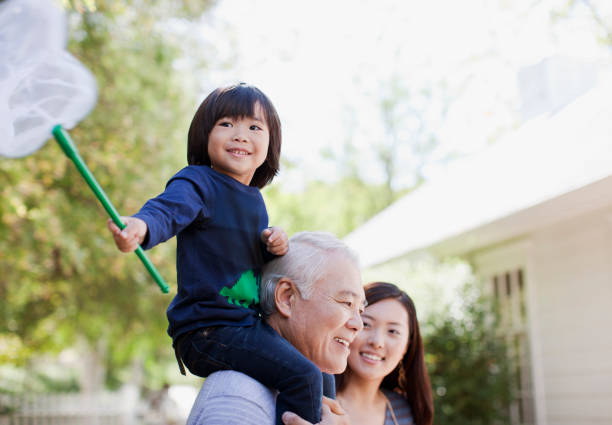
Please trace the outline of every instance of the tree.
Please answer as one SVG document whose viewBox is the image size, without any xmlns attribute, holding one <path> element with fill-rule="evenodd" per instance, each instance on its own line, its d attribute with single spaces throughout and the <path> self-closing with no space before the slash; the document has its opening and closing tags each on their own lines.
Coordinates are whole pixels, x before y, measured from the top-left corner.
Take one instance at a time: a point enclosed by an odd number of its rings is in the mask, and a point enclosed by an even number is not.
<svg viewBox="0 0 612 425">
<path fill-rule="evenodd" d="M 602 43 L 609 46 L 612 46 L 612 16 L 610 13 L 612 12 L 607 4 L 600 0 L 572 0 L 567 3 L 565 10 L 558 12 L 558 15 L 568 17 L 571 13 L 571 9 L 577 6 L 582 5 L 586 7 L 599 33 L 599 38 Z M 607 14 L 601 12 L 607 10 Z"/>
<path fill-rule="evenodd" d="M 82 386 L 98 388 L 105 383 L 119 382 L 119 370 L 135 357 L 140 357 L 150 370 L 158 368 L 162 359 L 172 359 L 170 342 L 164 331 L 167 325 L 164 312 L 171 298 L 161 294 L 136 258 L 118 253 L 106 228 L 106 215 L 80 176 L 54 143 L 50 142 L 35 154 L 25 158 L 0 162 L 0 274 L 0 345 L 11 348 L 0 350 L 0 362 L 27 366 L 36 353 L 56 352 L 73 345 L 80 347 L 102 373 L 93 374 L 82 381 Z M 69 50 L 95 74 L 99 89 L 99 98 L 95 110 L 71 132 L 81 154 L 117 208 L 124 214 L 134 213 L 147 198 L 161 192 L 164 183 L 185 161 L 187 127 L 193 112 L 195 88 L 186 86 L 174 69 L 174 61 L 182 53 L 178 41 L 165 38 L 163 22 L 172 18 L 198 15 L 210 6 L 210 2 L 182 1 L 124 2 L 75 0 L 67 3 L 72 23 Z M 173 242 L 152 250 L 149 256 L 170 283 L 175 277 Z"/>
<path fill-rule="evenodd" d="M 405 192 L 392 193 L 390 198 L 385 185 L 368 183 L 356 176 L 346 176 L 335 182 L 309 181 L 303 191 L 294 193 L 285 191 L 278 185 L 272 185 L 264 191 L 267 206 L 271 224 L 282 226 L 289 235 L 304 230 L 315 231 L 327 231 L 342 237 L 362 224 L 368 219 L 383 209 Z"/>
<path fill-rule="evenodd" d="M 491 301 L 481 295 L 476 285 L 468 284 L 463 291 L 463 307 L 460 311 L 430 318 L 426 325 L 424 344 L 426 348 L 426 359 L 434 392 L 435 424 L 477 425 L 482 424 L 507 423 L 507 413 L 511 398 L 512 379 L 505 342 L 496 332 L 497 317 Z"/>
<path fill-rule="evenodd" d="M 449 105 L 444 89 L 444 84 L 431 82 L 412 88 L 407 87 L 408 83 L 404 77 L 395 73 L 381 86 L 380 111 L 385 134 L 383 138 L 375 144 L 377 157 L 384 171 L 386 185 L 389 193 L 393 193 L 393 187 L 399 184 L 398 179 L 403 177 L 404 181 L 412 181 L 413 187 L 425 181 L 423 169 L 431 160 L 432 154 L 439 143 L 436 136 L 437 125 L 443 122 Z"/>
</svg>

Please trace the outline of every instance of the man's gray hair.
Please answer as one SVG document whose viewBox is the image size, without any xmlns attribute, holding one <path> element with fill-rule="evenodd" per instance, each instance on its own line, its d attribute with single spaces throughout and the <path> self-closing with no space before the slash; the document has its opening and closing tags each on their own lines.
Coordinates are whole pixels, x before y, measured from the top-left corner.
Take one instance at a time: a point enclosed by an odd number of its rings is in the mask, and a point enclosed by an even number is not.
<svg viewBox="0 0 612 425">
<path fill-rule="evenodd" d="M 268 317 L 276 311 L 274 295 L 277 282 L 284 277 L 291 279 L 297 286 L 303 299 L 307 299 L 311 296 L 314 284 L 322 278 L 326 270 L 327 262 L 332 254 L 339 254 L 351 261 L 358 267 L 358 260 L 356 254 L 343 242 L 331 233 L 321 232 L 298 232 L 289 239 L 289 250 L 285 255 L 277 257 L 264 265 L 261 279 L 260 298 L 260 303 L 264 316 Z"/>
</svg>

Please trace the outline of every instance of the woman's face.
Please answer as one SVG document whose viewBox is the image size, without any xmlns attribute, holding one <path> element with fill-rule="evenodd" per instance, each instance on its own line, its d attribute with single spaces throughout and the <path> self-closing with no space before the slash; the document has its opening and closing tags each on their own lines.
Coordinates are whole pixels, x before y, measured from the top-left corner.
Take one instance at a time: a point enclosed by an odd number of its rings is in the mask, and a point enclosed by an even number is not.
<svg viewBox="0 0 612 425">
<path fill-rule="evenodd" d="M 351 373 L 363 379 L 372 380 L 380 380 L 393 371 L 407 350 L 409 335 L 408 313 L 402 304 L 395 299 L 385 299 L 366 307 L 362 317 L 364 326 L 351 345 L 348 363 Z"/>
</svg>

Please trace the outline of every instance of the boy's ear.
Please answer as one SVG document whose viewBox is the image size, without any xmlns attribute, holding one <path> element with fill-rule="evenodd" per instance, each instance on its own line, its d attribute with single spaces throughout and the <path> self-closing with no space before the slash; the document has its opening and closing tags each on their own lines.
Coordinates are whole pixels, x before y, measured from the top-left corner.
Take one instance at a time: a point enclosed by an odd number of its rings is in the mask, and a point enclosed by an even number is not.
<svg viewBox="0 0 612 425">
<path fill-rule="evenodd" d="M 292 312 L 297 293 L 297 289 L 293 281 L 286 277 L 282 277 L 277 283 L 274 294 L 275 294 L 275 305 L 277 310 L 282 316 L 286 318 L 290 317 Z"/>
</svg>

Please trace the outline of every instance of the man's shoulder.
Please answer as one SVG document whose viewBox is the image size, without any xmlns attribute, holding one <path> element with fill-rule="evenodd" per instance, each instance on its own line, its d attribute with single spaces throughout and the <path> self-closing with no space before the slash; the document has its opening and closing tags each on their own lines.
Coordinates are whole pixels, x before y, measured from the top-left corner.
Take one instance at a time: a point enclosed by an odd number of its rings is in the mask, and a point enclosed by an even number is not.
<svg viewBox="0 0 612 425">
<path fill-rule="evenodd" d="M 270 398 L 274 404 L 274 396 L 273 392 L 258 381 L 240 372 L 229 370 L 214 372 L 205 380 L 201 391 L 205 390 L 216 395 L 244 396 L 250 398 L 254 395 L 260 396 L 262 398 Z"/>
<path fill-rule="evenodd" d="M 205 380 L 193 406 L 187 425 L 205 425 L 217 423 L 256 424 L 274 423 L 275 407 L 275 395 L 270 389 L 248 376 L 236 371 L 220 371 L 212 374 Z"/>
</svg>

